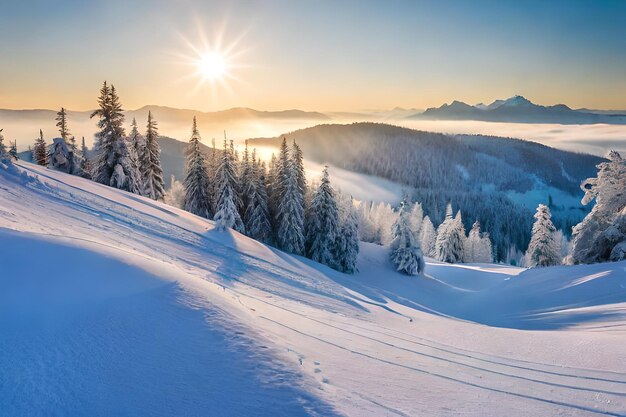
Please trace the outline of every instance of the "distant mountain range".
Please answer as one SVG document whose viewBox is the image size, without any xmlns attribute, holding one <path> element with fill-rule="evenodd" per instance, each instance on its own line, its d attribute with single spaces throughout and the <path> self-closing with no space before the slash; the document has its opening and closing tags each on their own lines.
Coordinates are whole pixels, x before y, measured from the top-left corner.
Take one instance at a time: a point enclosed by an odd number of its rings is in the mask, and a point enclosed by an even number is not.
<svg viewBox="0 0 626 417">
<path fill-rule="evenodd" d="M 564 104 L 560 104 L 549 106 L 538 105 L 519 95 L 503 100 L 496 100 L 490 104 L 481 103 L 472 105 L 456 100 L 449 104 L 445 104 L 437 108 L 430 108 L 423 112 L 407 117 L 411 119 L 456 120 L 471 120 L 497 122 L 532 123 L 584 124 L 604 123 L 611 124 L 626 124 L 626 111 L 600 111 L 585 109 L 573 109 Z"/>
</svg>

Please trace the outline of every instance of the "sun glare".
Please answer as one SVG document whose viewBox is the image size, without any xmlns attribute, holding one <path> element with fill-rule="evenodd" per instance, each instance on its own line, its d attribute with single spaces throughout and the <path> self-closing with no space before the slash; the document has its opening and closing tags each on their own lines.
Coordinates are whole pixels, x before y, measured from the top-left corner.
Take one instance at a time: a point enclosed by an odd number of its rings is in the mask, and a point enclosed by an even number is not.
<svg viewBox="0 0 626 417">
<path fill-rule="evenodd" d="M 210 52 L 200 57 L 197 63 L 200 75 L 202 76 L 204 80 L 212 82 L 220 80 L 228 73 L 228 63 L 224 55 L 217 52 Z"/>
<path fill-rule="evenodd" d="M 209 40 L 200 24 L 192 42 L 190 37 L 180 34 L 181 39 L 186 47 L 186 51 L 177 51 L 172 54 L 179 59 L 178 63 L 193 68 L 178 80 L 182 82 L 190 79 L 195 81 L 195 87 L 189 90 L 190 94 L 195 94 L 208 87 L 214 101 L 216 101 L 220 92 L 225 91 L 232 95 L 231 84 L 241 82 L 238 71 L 249 66 L 241 64 L 241 57 L 247 51 L 241 48 L 241 41 L 246 33 L 233 37 L 230 42 L 225 43 L 225 25 L 217 29 L 213 38 Z"/>
</svg>

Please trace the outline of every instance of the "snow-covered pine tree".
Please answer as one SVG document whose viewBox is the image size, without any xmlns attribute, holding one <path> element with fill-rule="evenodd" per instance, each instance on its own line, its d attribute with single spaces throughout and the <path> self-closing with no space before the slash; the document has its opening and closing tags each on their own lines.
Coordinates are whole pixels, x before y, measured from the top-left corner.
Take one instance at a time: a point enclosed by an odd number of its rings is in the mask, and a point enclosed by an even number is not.
<svg viewBox="0 0 626 417">
<path fill-rule="evenodd" d="M 323 170 L 321 181 L 312 198 L 310 210 L 310 217 L 307 221 L 305 250 L 308 257 L 315 261 L 332 267 L 335 263 L 333 247 L 339 224 L 339 213 L 335 193 L 331 186 L 327 166 Z M 298 168 L 294 163 L 293 170 L 298 188 L 301 186 L 298 182 L 299 177 Z"/>
<path fill-rule="evenodd" d="M 57 123 L 55 124 L 59 129 L 60 134 L 62 139 L 67 143 L 70 138 L 70 132 L 67 121 L 67 114 L 65 109 L 61 108 L 57 115 L 55 119 Z"/>
<path fill-rule="evenodd" d="M 526 262 L 529 267 L 544 267 L 557 265 L 561 263 L 560 252 L 560 244 L 555 237 L 556 229 L 551 220 L 551 214 L 549 208 L 543 204 L 539 204 L 535 216 L 534 214 L 535 221 L 532 228 L 532 235 L 526 255 Z"/>
<path fill-rule="evenodd" d="M 216 148 L 215 142 L 215 138 L 211 138 L 211 153 L 208 159 L 208 166 L 207 171 L 208 175 L 209 189 L 208 194 L 210 197 L 210 201 L 209 201 L 211 213 L 215 214 L 216 210 L 216 198 L 218 190 L 216 180 L 216 175 L 221 158 L 218 158 L 218 152 Z"/>
<path fill-rule="evenodd" d="M 277 182 L 277 159 L 274 153 L 272 153 L 266 178 L 266 187 L 268 198 L 268 208 L 270 215 L 270 220 L 272 227 L 273 234 L 276 235 L 279 227 L 279 225 L 276 220 L 278 216 L 278 211 L 279 197 L 276 190 Z"/>
<path fill-rule="evenodd" d="M 437 236 L 435 246 L 436 259 L 443 262 L 454 263 L 463 261 L 463 241 L 465 237 L 461 220 L 460 209 L 456 217 L 452 217 L 452 207 L 449 203 L 446 209 L 446 216 L 443 223 L 439 227 L 437 231 Z"/>
<path fill-rule="evenodd" d="M 611 151 L 608 156 L 608 161 L 597 165 L 598 173 L 596 178 L 589 178 L 580 185 L 585 194 L 581 202 L 586 205 L 595 199 L 596 203 L 590 213 L 577 225 L 573 228 L 572 241 L 572 257 L 575 263 L 589 263 L 623 260 L 626 249 L 626 230 L 623 226 L 626 222 L 626 162 L 617 151 Z"/>
<path fill-rule="evenodd" d="M 390 258 L 397 271 L 410 275 L 418 275 L 423 274 L 425 268 L 425 264 L 422 251 L 411 227 L 411 223 L 409 209 L 410 206 L 403 201 L 400 207 L 399 215 L 392 228 L 393 241 L 390 246 Z"/>
<path fill-rule="evenodd" d="M 158 141 L 158 133 L 157 122 L 153 118 L 150 110 L 148 114 L 147 128 L 145 136 L 145 150 L 140 157 L 140 169 L 142 181 L 142 189 L 141 194 L 154 200 L 162 200 L 165 193 L 165 187 L 160 158 L 160 147 Z"/>
<path fill-rule="evenodd" d="M 304 254 L 304 222 L 303 197 L 298 182 L 298 178 L 295 166 L 287 164 L 286 181 L 281 184 L 284 185 L 284 192 L 278 206 L 279 218 L 279 226 L 277 236 L 277 241 L 280 248 L 288 252 L 300 255 Z"/>
<path fill-rule="evenodd" d="M 136 170 L 139 174 L 138 181 L 143 189 L 143 179 L 141 171 L 140 155 L 143 155 L 145 151 L 145 142 L 139 131 L 137 123 L 135 118 L 133 117 L 131 124 L 131 130 L 129 135 L 127 138 L 130 159 Z"/>
<path fill-rule="evenodd" d="M 96 156 L 93 162 L 93 169 L 92 176 L 94 181 L 135 193 L 139 192 L 139 182 L 128 155 L 123 125 L 124 117 L 122 108 L 116 91 L 113 85 L 109 87 L 105 81 L 100 91 L 100 96 L 98 100 L 99 108 L 91 114 L 92 118 L 97 116 L 99 120 L 97 125 L 101 131 L 96 133 L 96 143 L 95 148 Z"/>
<path fill-rule="evenodd" d="M 40 128 L 40 136 L 36 139 L 35 144 L 33 150 L 33 157 L 34 161 L 39 165 L 44 166 L 48 166 L 47 157 L 48 152 L 46 143 L 43 134 L 42 130 Z"/>
<path fill-rule="evenodd" d="M 255 185 L 253 177 L 253 168 L 250 153 L 248 147 L 248 142 L 246 139 L 244 149 L 241 161 L 239 164 L 239 194 L 241 202 L 240 215 L 245 224 L 246 213 L 249 203 L 250 196 Z"/>
<path fill-rule="evenodd" d="M 51 147 L 50 145 L 48 156 L 47 155 L 48 166 L 52 169 L 58 170 L 63 172 L 70 173 L 72 169 L 72 162 L 73 158 L 71 154 L 67 145 L 66 141 L 59 137 L 60 138 L 54 138 Z"/>
<path fill-rule="evenodd" d="M 250 171 L 249 186 L 247 191 L 248 197 L 248 203 L 246 209 L 244 218 L 246 231 L 249 236 L 257 240 L 268 243 L 271 241 L 272 234 L 270 216 L 267 201 L 267 194 L 265 182 L 265 170 L 264 166 L 257 162 L 255 150 L 253 151 Z"/>
<path fill-rule="evenodd" d="M 493 262 L 493 246 L 490 237 L 489 233 L 486 232 L 482 233 L 478 254 L 477 252 L 478 262 L 489 263 Z"/>
<path fill-rule="evenodd" d="M 214 219 L 217 224 L 218 229 L 223 230 L 227 228 L 231 228 L 241 233 L 245 233 L 245 228 L 238 209 L 238 197 L 236 193 L 237 183 L 235 163 L 234 156 L 228 146 L 226 138 L 225 137 L 223 152 L 221 162 L 217 170 L 215 178 L 217 191 L 216 200 L 216 211 Z"/>
<path fill-rule="evenodd" d="M 4 143 L 4 137 L 2 134 L 3 129 L 0 129 L 0 161 L 2 161 L 8 158 L 8 154 L 7 151 L 6 146 Z"/>
<path fill-rule="evenodd" d="M 88 152 L 88 149 L 85 143 L 85 139 L 83 135 L 81 143 L 80 160 L 80 175 L 84 178 L 91 179 L 91 175 L 92 167 L 90 159 Z"/>
<path fill-rule="evenodd" d="M 359 250 L 359 233 L 357 217 L 352 198 L 341 198 L 339 204 L 339 226 L 335 239 L 333 248 L 335 263 L 333 267 L 342 272 L 350 274 L 357 272 L 357 261 Z"/>
<path fill-rule="evenodd" d="M 292 168 L 291 159 L 288 146 L 287 145 L 285 136 L 283 138 L 278 157 L 275 162 L 275 177 L 273 178 L 274 182 L 272 186 L 272 199 L 275 199 L 276 210 L 275 215 L 275 223 L 280 229 L 282 213 L 280 207 L 280 200 L 283 199 L 286 191 L 288 178 L 291 174 Z"/>
<path fill-rule="evenodd" d="M 488 234 L 481 234 L 480 227 L 480 223 L 477 219 L 471 229 L 465 242 L 464 249 L 464 262 L 477 263 L 487 263 L 492 262 L 492 247 L 489 236 Z"/>
<path fill-rule="evenodd" d="M 423 252 L 425 256 L 436 257 L 435 246 L 437 234 L 433 224 L 429 216 L 425 216 L 423 220 L 422 225 L 420 236 L 421 247 Z"/>
<path fill-rule="evenodd" d="M 194 115 L 192 126 L 192 133 L 186 151 L 186 172 L 184 182 L 184 188 L 185 194 L 183 208 L 188 211 L 199 216 L 209 219 L 213 217 L 208 169 L 205 157 L 201 150 L 200 145 L 201 138 L 197 126 L 196 118 Z"/>
<path fill-rule="evenodd" d="M 9 154 L 12 159 L 16 161 L 17 160 L 19 159 L 17 148 L 17 141 L 15 140 L 12 142 L 10 142 Z"/>
<path fill-rule="evenodd" d="M 136 167 L 136 165 L 130 156 L 131 152 L 129 145 L 124 137 L 121 137 L 116 143 L 116 155 L 118 155 L 117 163 L 114 168 L 110 181 L 110 186 L 137 194 L 140 194 L 141 189 L 140 174 Z"/>
<path fill-rule="evenodd" d="M 409 217 L 412 230 L 416 239 L 420 242 L 421 231 L 424 214 L 423 209 L 420 203 L 416 202 L 413 206 L 410 213 Z"/>
<path fill-rule="evenodd" d="M 70 151 L 76 158 L 78 155 L 78 146 L 77 146 L 75 137 L 72 135 L 67 142 L 68 142 L 68 147 Z"/>
<path fill-rule="evenodd" d="M 297 180 L 299 188 L 303 196 L 305 196 L 307 192 L 307 185 L 305 171 L 304 169 L 303 156 L 301 149 L 294 138 L 291 151 L 291 159 L 296 171 Z"/>
</svg>

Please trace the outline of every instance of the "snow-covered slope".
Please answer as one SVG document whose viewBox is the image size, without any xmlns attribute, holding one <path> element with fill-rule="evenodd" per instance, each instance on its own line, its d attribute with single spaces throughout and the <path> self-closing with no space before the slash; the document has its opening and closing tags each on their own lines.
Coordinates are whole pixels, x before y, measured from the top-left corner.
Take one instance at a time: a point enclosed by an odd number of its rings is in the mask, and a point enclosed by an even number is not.
<svg viewBox="0 0 626 417">
<path fill-rule="evenodd" d="M 428 262 L 426 278 L 411 278 L 393 273 L 384 248 L 364 243 L 359 261 L 360 273 L 349 277 L 305 259 L 284 254 L 238 234 L 214 231 L 212 223 L 172 207 L 23 162 L 20 167 L 0 172 L 0 339 L 0 409 L 11 415 L 321 415 L 343 414 L 361 416 L 402 415 L 437 416 L 626 415 L 626 263 L 608 264 L 527 271 L 498 265 L 450 265 Z"/>
</svg>

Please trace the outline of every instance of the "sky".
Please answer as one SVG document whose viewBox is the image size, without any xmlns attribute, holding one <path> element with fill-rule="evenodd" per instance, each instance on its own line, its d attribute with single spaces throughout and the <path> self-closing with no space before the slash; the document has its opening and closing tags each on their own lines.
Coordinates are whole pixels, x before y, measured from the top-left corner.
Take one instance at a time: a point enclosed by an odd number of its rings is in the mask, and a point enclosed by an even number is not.
<svg viewBox="0 0 626 417">
<path fill-rule="evenodd" d="M 263 110 L 298 109 L 325 111 L 434 107 L 456 99 L 473 104 L 520 94 L 539 104 L 565 103 L 575 108 L 626 109 L 626 1 L 369 1 L 304 1 L 216 1 L 208 0 L 148 1 L 0 0 L 0 108 L 60 108 L 86 110 L 94 108 L 101 83 L 105 80 L 115 85 L 125 108 L 134 109 L 151 104 L 210 111 L 236 107 L 249 107 Z M 208 51 L 225 54 L 229 76 L 210 82 L 197 73 L 200 56 Z"/>
</svg>

